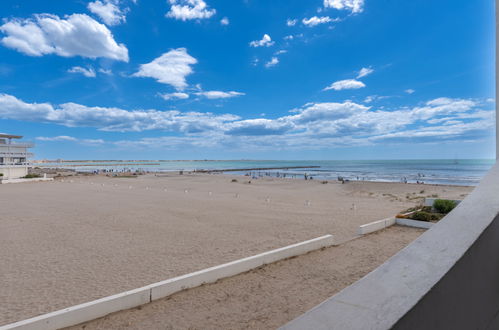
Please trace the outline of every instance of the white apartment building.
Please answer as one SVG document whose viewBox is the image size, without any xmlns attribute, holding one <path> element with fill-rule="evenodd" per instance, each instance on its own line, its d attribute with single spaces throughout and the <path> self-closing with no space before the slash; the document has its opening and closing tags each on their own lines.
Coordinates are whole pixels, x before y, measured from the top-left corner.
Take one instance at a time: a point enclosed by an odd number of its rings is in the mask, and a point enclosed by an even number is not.
<svg viewBox="0 0 499 330">
<path fill-rule="evenodd" d="M 35 145 L 31 143 L 13 142 L 13 140 L 22 138 L 22 136 L 13 135 L 0 133 L 0 171 L 3 175 L 0 179 L 14 179 L 22 177 L 28 174 L 28 170 L 29 166 L 28 159 L 34 155 L 27 150 Z"/>
</svg>

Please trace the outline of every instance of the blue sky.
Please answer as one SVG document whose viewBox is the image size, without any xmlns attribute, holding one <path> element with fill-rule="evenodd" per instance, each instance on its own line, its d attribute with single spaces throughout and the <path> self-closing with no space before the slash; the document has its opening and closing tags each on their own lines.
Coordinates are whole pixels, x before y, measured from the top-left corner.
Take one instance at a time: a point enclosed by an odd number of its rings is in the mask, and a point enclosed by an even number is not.
<svg viewBox="0 0 499 330">
<path fill-rule="evenodd" d="M 459 158 L 494 158 L 494 24 L 494 0 L 488 0 L 376 0 L 124 0 L 68 1 L 2 0 L 0 29 L 0 132 L 16 133 L 36 142 L 36 158 L 97 159 L 355 159 Z"/>
</svg>

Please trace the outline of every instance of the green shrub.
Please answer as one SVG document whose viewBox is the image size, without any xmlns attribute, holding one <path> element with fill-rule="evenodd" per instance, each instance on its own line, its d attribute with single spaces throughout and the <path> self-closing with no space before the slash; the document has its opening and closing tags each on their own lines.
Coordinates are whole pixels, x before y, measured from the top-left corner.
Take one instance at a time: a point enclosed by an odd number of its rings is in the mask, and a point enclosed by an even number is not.
<svg viewBox="0 0 499 330">
<path fill-rule="evenodd" d="M 412 214 L 411 219 L 415 220 L 424 221 L 428 222 L 432 220 L 432 216 L 430 213 L 426 212 L 419 211 Z"/>
<path fill-rule="evenodd" d="M 3 175 L 3 173 L 0 173 L 0 177 L 4 176 Z"/>
<path fill-rule="evenodd" d="M 455 208 L 456 204 L 455 202 L 451 200 L 450 200 L 439 199 L 435 200 L 432 207 L 440 213 L 446 214 L 453 210 Z"/>
<path fill-rule="evenodd" d="M 27 175 L 22 178 L 25 178 L 27 179 L 32 178 L 38 178 L 42 177 L 38 174 L 27 174 Z"/>
</svg>

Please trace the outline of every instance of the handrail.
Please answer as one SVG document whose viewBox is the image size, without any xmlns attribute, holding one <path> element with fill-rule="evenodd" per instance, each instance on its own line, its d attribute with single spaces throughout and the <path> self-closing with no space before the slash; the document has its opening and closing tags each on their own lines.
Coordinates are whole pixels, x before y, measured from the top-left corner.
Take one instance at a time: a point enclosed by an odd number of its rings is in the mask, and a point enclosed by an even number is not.
<svg viewBox="0 0 499 330">
<path fill-rule="evenodd" d="M 448 215 L 412 243 L 368 275 L 281 328 L 288 330 L 301 329 L 340 329 L 344 330 L 371 329 L 375 330 L 402 329 L 499 329 L 499 164 L 495 164 L 476 189 Z"/>
</svg>

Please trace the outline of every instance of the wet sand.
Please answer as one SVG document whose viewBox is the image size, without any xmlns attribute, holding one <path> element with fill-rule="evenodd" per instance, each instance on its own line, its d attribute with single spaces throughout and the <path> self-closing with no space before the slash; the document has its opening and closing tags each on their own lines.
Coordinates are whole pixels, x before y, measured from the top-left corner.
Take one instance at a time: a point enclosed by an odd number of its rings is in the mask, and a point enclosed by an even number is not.
<svg viewBox="0 0 499 330">
<path fill-rule="evenodd" d="M 198 174 L 181 176 L 157 177 L 151 175 L 135 178 L 77 177 L 53 182 L 0 185 L 0 284 L 0 325 L 20 320 L 142 286 L 176 276 L 234 260 L 330 233 L 340 241 L 354 238 L 359 225 L 390 216 L 417 203 L 421 197 L 436 195 L 459 200 L 473 189 L 469 187 L 461 187 L 352 182 L 344 185 L 336 183 L 322 184 L 317 181 L 282 179 L 253 180 L 248 184 L 248 178 L 233 176 Z"/>
</svg>

